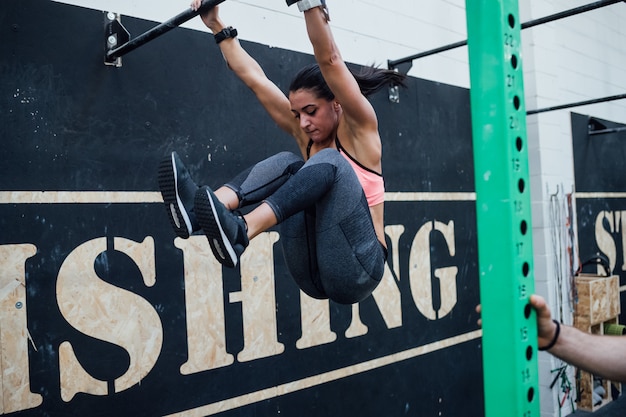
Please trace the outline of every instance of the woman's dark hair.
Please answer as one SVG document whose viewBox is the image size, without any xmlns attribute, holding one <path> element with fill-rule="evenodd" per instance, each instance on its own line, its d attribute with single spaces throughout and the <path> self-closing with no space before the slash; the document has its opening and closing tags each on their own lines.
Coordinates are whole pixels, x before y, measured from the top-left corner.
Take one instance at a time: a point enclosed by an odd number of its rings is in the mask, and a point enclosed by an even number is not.
<svg viewBox="0 0 626 417">
<path fill-rule="evenodd" d="M 371 66 L 362 67 L 360 71 L 356 72 L 349 68 L 351 73 L 355 78 L 360 88 L 361 92 L 366 98 L 386 86 L 393 85 L 398 85 L 406 87 L 404 80 L 406 76 L 395 71 Z M 310 90 L 315 93 L 318 97 L 323 98 L 329 101 L 333 100 L 335 97 L 323 77 L 318 64 L 311 64 L 301 69 L 296 75 L 289 86 L 289 91 L 292 92 L 302 89 Z"/>
</svg>

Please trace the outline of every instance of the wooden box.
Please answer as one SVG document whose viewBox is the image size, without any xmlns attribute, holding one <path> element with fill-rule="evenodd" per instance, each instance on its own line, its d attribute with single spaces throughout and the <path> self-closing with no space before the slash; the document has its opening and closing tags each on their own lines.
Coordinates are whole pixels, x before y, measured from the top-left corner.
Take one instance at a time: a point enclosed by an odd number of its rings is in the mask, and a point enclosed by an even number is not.
<svg viewBox="0 0 626 417">
<path fill-rule="evenodd" d="M 576 277 L 576 284 L 578 299 L 574 324 L 579 329 L 587 332 L 591 332 L 591 326 L 597 325 L 608 321 L 620 315 L 619 283 L 619 277 L 615 275 L 608 277 L 582 274 Z"/>
<path fill-rule="evenodd" d="M 604 334 L 604 324 L 613 323 L 618 323 L 617 317 L 620 313 L 619 284 L 619 276 L 613 276 L 608 277 L 594 275 L 582 274 L 576 277 L 576 285 L 578 297 L 574 319 L 574 326 L 585 332 L 595 334 Z M 599 380 L 600 385 L 605 389 L 600 404 L 593 400 L 593 391 L 596 384 L 594 380 L 596 376 L 584 371 L 580 371 L 578 381 L 578 408 L 592 412 L 611 402 L 611 389 L 614 384 L 607 380 Z M 619 390 L 620 387 L 618 383 L 615 387 Z"/>
</svg>

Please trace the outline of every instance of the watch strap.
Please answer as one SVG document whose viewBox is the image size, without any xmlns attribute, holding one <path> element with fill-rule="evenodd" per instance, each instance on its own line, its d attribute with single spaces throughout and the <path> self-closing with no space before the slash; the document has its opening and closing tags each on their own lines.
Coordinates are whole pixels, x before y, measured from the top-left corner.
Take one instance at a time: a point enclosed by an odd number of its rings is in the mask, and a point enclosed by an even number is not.
<svg viewBox="0 0 626 417">
<path fill-rule="evenodd" d="M 235 38 L 238 34 L 237 29 L 236 29 L 231 26 L 229 26 L 224 28 L 220 31 L 218 33 L 214 34 L 214 38 L 216 43 L 217 44 L 221 43 L 223 40 L 231 38 Z"/>
</svg>

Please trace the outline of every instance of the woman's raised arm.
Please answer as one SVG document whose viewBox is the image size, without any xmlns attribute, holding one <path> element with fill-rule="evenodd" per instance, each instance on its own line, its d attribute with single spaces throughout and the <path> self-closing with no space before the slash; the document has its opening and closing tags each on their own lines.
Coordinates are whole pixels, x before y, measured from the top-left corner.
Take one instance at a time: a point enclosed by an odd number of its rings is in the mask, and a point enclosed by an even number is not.
<svg viewBox="0 0 626 417">
<path fill-rule="evenodd" d="M 269 79 L 257 61 L 246 52 L 232 33 L 219 42 L 219 47 L 228 66 L 254 93 L 259 101 L 279 127 L 296 138 L 298 142 L 304 141 L 297 121 L 291 112 L 289 100 L 276 84 Z M 219 17 L 219 5 L 201 15 L 202 20 L 215 36 L 227 27 Z M 191 6 L 196 11 L 200 6 L 201 0 L 194 0 Z"/>
<path fill-rule="evenodd" d="M 314 50 L 314 55 L 326 82 L 342 107 L 351 129 L 356 133 L 371 131 L 377 132 L 377 117 L 371 104 L 361 92 L 359 85 L 345 63 L 336 44 L 328 22 L 328 14 L 324 7 L 316 7 L 304 12 L 308 35 Z"/>
</svg>

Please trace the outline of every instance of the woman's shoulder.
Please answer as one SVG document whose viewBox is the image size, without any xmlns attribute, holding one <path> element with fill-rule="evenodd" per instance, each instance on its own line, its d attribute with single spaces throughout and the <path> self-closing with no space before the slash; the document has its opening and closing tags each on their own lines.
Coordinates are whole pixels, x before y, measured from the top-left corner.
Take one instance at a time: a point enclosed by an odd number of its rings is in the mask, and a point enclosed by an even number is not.
<svg viewBox="0 0 626 417">
<path fill-rule="evenodd" d="M 365 129 L 356 131 L 348 130 L 344 131 L 340 129 L 338 132 L 338 140 L 342 148 L 351 155 L 363 165 L 380 173 L 380 164 L 382 157 L 382 142 L 378 130 L 369 130 Z"/>
</svg>

